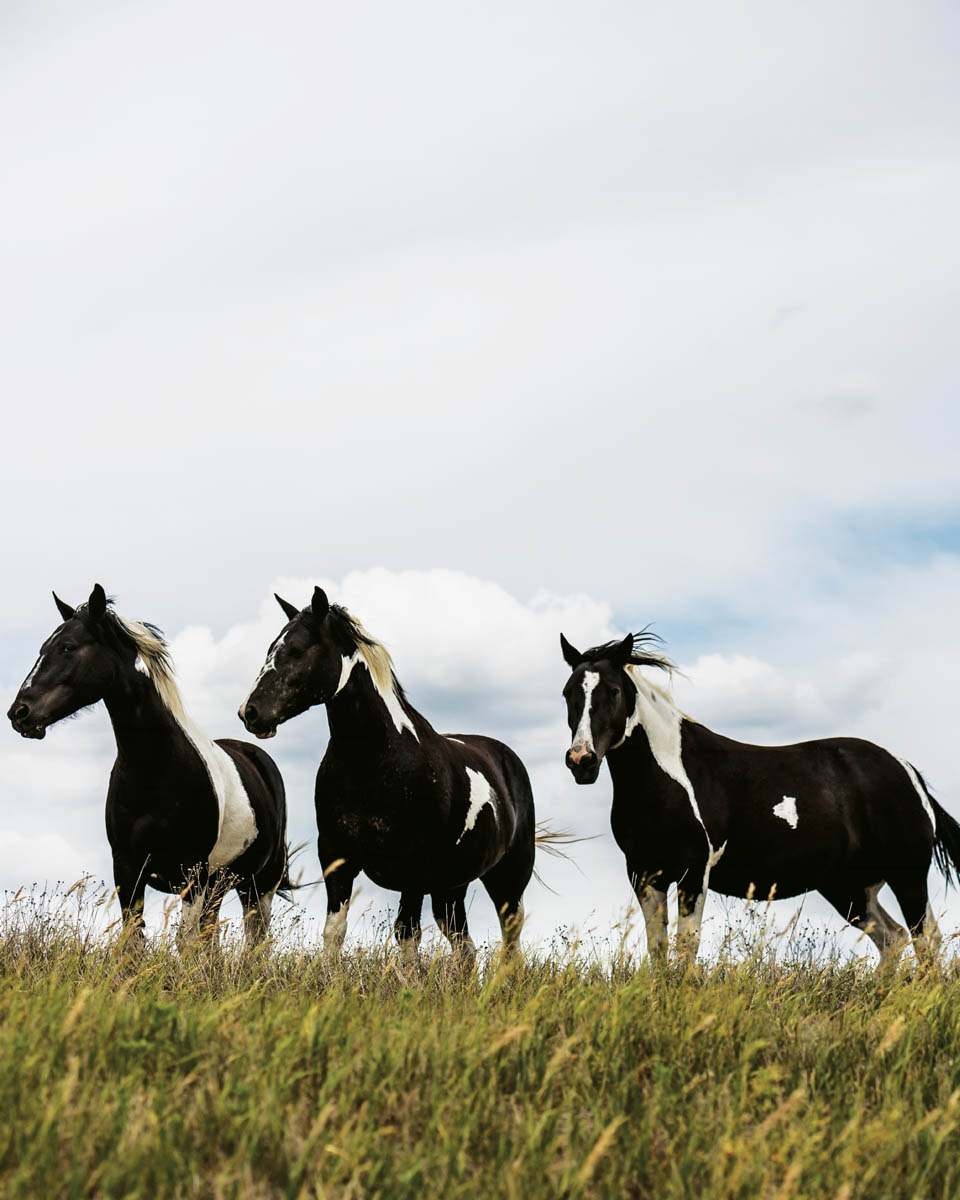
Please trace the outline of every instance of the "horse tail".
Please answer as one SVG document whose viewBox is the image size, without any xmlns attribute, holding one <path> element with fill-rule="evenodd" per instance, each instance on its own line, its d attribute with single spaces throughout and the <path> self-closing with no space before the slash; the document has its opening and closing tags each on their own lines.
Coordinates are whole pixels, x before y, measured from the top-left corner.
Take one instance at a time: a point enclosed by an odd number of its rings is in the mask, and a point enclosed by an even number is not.
<svg viewBox="0 0 960 1200">
<path fill-rule="evenodd" d="M 275 894 L 290 903 L 294 902 L 293 893 L 303 888 L 314 886 L 321 880 L 303 882 L 299 875 L 295 880 L 291 878 L 291 865 L 295 857 L 306 847 L 308 843 L 302 842 L 293 847 L 288 841 L 285 845 L 285 857 L 282 876 L 275 890 Z"/>
<path fill-rule="evenodd" d="M 573 835 L 569 831 L 553 829 L 548 822 L 537 822 L 535 829 L 534 843 L 537 850 L 541 850 L 550 855 L 572 861 L 572 856 L 563 849 L 563 847 L 594 839 L 590 837 L 581 837 Z M 537 881 L 548 890 L 553 891 L 545 882 L 538 871 L 534 869 L 533 874 Z"/>
<path fill-rule="evenodd" d="M 927 791 L 935 816 L 935 824 L 934 859 L 938 868 L 945 878 L 948 885 L 960 883 L 960 825 Z"/>
</svg>

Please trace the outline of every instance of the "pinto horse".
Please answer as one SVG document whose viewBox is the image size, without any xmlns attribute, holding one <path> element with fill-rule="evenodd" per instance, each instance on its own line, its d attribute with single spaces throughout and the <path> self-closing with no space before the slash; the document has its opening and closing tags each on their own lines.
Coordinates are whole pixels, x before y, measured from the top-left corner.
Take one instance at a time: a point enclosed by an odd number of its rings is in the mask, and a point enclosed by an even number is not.
<svg viewBox="0 0 960 1200">
<path fill-rule="evenodd" d="M 678 942 L 683 952 L 696 955 L 707 886 L 725 895 L 787 898 L 816 890 L 877 945 L 883 962 L 896 960 L 911 935 L 920 955 L 935 956 L 941 938 L 928 900 L 927 877 L 932 855 L 948 881 L 955 880 L 960 858 L 960 826 L 932 796 L 915 767 L 870 742 L 853 738 L 831 738 L 773 747 L 744 744 L 715 733 L 679 711 L 668 694 L 642 674 L 641 665 L 670 670 L 674 664 L 653 648 L 659 639 L 646 632 L 579 652 L 561 635 L 562 654 L 572 672 L 563 690 L 573 739 L 565 761 L 578 784 L 593 784 L 606 756 L 613 782 L 612 829 L 643 912 L 650 955 L 661 958 L 667 947 L 667 887 L 675 881 L 678 892 Z M 879 905 L 877 895 L 885 881 L 895 893 L 910 933 Z"/>
<path fill-rule="evenodd" d="M 156 627 L 125 619 L 115 612 L 98 583 L 85 604 L 74 608 L 53 595 L 63 622 L 42 645 L 37 661 L 7 712 L 12 725 L 24 738 L 43 738 L 50 725 L 104 699 L 118 747 L 106 800 L 106 825 L 124 923 L 142 937 L 145 885 L 182 898 L 182 914 L 176 942 L 183 950 L 198 928 L 215 940 L 220 906 L 226 891 L 235 886 L 243 908 L 247 945 L 261 941 L 269 926 L 273 895 L 287 886 L 286 808 L 283 781 L 272 759 L 258 746 L 235 740 L 211 741 L 186 715 L 174 680 L 167 646 Z"/>
<path fill-rule="evenodd" d="M 310 606 L 302 610 L 276 596 L 288 622 L 270 647 L 267 658 L 239 714 L 247 729 L 260 738 L 273 737 L 278 725 L 320 703 L 326 706 L 331 738 L 317 774 L 315 795 L 319 855 L 326 883 L 327 916 L 324 928 L 324 958 L 336 959 L 342 946 L 353 885 L 360 870 L 383 888 L 401 892 L 394 932 L 408 965 L 415 959 L 420 938 L 422 901 L 429 893 L 436 921 L 457 955 L 472 962 L 476 952 L 467 927 L 465 896 L 469 882 L 479 878 L 495 905 L 508 951 L 516 945 L 523 920 L 523 893 L 532 873 L 535 849 L 534 803 L 528 775 L 518 756 L 503 743 L 480 735 L 441 736 L 408 701 L 394 673 L 389 653 L 342 606 L 330 605 L 324 592 L 316 587 Z"/>
</svg>

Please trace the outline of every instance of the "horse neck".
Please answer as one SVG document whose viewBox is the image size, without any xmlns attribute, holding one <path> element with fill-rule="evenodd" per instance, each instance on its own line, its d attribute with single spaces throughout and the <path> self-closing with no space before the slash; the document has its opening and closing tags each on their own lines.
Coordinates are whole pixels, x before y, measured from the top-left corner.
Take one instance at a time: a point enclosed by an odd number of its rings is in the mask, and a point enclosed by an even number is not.
<svg viewBox="0 0 960 1200">
<path fill-rule="evenodd" d="M 386 695 L 375 685 L 371 672 L 361 657 L 355 663 L 345 684 L 326 704 L 331 738 L 342 745 L 361 743 L 385 748 L 399 739 L 418 737 L 409 708 L 402 703 L 396 690 Z"/>
<path fill-rule="evenodd" d="M 616 771 L 616 766 L 651 761 L 661 762 L 665 755 L 671 758 L 679 756 L 682 724 L 685 718 L 667 694 L 653 685 L 637 670 L 625 671 L 633 686 L 635 695 L 632 709 L 628 714 L 623 737 L 609 753 L 612 773 Z"/>
<path fill-rule="evenodd" d="M 123 669 L 115 684 L 103 697 L 113 726 L 119 756 L 133 764 L 141 764 L 154 770 L 159 759 L 166 768 L 171 762 L 171 743 L 190 741 L 185 729 L 163 701 L 149 676 L 132 665 Z"/>
</svg>

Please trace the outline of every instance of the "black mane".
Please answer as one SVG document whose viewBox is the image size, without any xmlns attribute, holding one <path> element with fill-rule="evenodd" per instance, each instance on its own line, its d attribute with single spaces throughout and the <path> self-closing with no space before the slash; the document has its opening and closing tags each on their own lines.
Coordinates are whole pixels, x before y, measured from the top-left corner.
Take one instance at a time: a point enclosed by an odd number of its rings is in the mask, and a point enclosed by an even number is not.
<svg viewBox="0 0 960 1200">
<path fill-rule="evenodd" d="M 653 666 L 669 672 L 676 669 L 675 663 L 667 656 L 658 652 L 653 648 L 664 644 L 663 638 L 646 627 L 632 636 L 633 648 L 627 660 L 629 664 Z M 622 639 L 614 639 L 603 644 L 589 648 L 581 653 L 582 661 L 597 662 L 611 657 L 612 652 L 621 645 Z"/>
</svg>

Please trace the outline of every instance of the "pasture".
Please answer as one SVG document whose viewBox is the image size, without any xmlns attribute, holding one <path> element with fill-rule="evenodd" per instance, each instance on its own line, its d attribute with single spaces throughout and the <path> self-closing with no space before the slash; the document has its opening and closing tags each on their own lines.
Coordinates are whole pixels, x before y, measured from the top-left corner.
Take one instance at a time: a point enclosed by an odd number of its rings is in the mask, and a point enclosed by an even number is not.
<svg viewBox="0 0 960 1200">
<path fill-rule="evenodd" d="M 528 950 L 510 965 L 481 950 L 478 974 L 454 968 L 447 953 L 424 954 L 416 981 L 401 979 L 390 944 L 350 947 L 338 965 L 323 965 L 308 937 L 278 922 L 275 939 L 247 958 L 229 942 L 221 959 L 197 954 L 181 962 L 169 938 L 154 937 L 139 957 L 119 951 L 114 933 L 96 933 L 98 911 L 78 891 L 68 896 L 8 896 L 0 932 L 1 1193 L 27 1197 L 540 1197 L 944 1197 L 960 1193 L 960 994 L 953 965 L 876 971 L 872 961 L 840 958 L 821 945 L 799 943 L 776 956 L 761 927 L 698 967 L 648 964 L 639 954 L 635 930 L 601 954 L 559 936 L 551 948 Z"/>
</svg>

